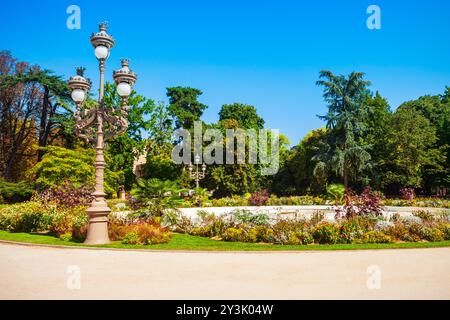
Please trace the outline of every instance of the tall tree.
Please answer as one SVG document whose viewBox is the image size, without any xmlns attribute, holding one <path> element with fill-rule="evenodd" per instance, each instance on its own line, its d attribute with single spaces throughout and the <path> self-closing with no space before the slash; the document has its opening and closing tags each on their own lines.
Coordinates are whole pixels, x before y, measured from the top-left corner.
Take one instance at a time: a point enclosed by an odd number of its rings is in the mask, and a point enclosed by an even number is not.
<svg viewBox="0 0 450 320">
<path fill-rule="evenodd" d="M 368 96 L 366 101 L 367 113 L 367 117 L 365 120 L 366 135 L 363 142 L 371 146 L 370 154 L 371 154 L 373 166 L 368 172 L 364 172 L 363 175 L 368 174 L 371 180 L 371 186 L 377 190 L 381 190 L 381 181 L 382 177 L 381 164 L 385 158 L 385 138 L 390 128 L 390 118 L 393 116 L 386 98 L 382 97 L 378 92 L 373 96 Z"/>
<path fill-rule="evenodd" d="M 236 135 L 244 134 L 246 152 L 245 157 L 245 163 L 221 164 L 211 167 L 203 184 L 210 190 L 214 190 L 214 197 L 228 196 L 235 194 L 243 194 L 254 191 L 266 186 L 269 182 L 267 177 L 261 175 L 261 164 L 257 164 L 249 163 L 249 141 L 244 132 L 235 131 Z M 263 128 L 264 124 L 264 120 L 258 115 L 255 107 L 238 103 L 223 105 L 219 113 L 220 120 L 214 127 L 222 131 L 224 137 L 227 129 L 251 129 L 258 130 Z M 235 145 L 234 156 L 237 161 L 237 143 L 238 139 L 243 139 L 235 137 Z M 227 138 L 223 140 L 224 159 L 226 158 L 225 153 L 226 152 Z M 283 135 L 281 139 L 286 138 Z"/>
<path fill-rule="evenodd" d="M 22 179 L 26 168 L 23 168 L 22 165 L 29 162 L 30 166 L 36 162 L 37 142 L 37 131 L 36 126 L 39 107 L 42 100 L 42 93 L 37 83 L 33 83 L 17 81 L 17 79 L 23 76 L 33 68 L 24 62 L 20 62 L 13 58 L 10 52 L 2 51 L 0 54 L 0 166 L 0 170 L 3 178 L 10 181 Z"/>
<path fill-rule="evenodd" d="M 426 95 L 414 100 L 403 103 L 398 109 L 413 109 L 421 113 L 426 118 L 429 120 L 431 126 L 435 127 L 437 140 L 436 141 L 436 147 L 445 150 L 446 162 L 445 169 L 436 171 L 432 164 L 427 165 L 423 173 L 423 186 L 429 193 L 433 187 L 449 187 L 450 185 L 450 131 L 450 102 L 448 101 L 449 93 L 449 88 L 446 88 L 444 95 L 433 95 L 435 96 Z"/>
<path fill-rule="evenodd" d="M 67 86 L 60 76 L 54 75 L 50 70 L 42 70 L 37 66 L 30 66 L 26 63 L 18 62 L 13 58 L 9 52 L 3 51 L 0 55 L 0 74 L 1 98 L 2 102 L 1 123 L 3 139 L 3 157 L 2 162 L 3 168 L 2 173 L 5 179 L 11 179 L 13 168 L 24 157 L 28 159 L 32 158 L 30 143 L 24 143 L 27 139 L 31 139 L 32 135 L 37 135 L 37 161 L 41 160 L 46 146 L 58 137 L 67 137 L 67 132 L 60 125 L 69 123 L 65 120 L 72 118 L 70 107 L 70 94 Z M 28 148 L 28 152 L 23 152 L 22 148 Z"/>
<path fill-rule="evenodd" d="M 169 103 L 168 109 L 170 114 L 175 120 L 175 125 L 177 129 L 181 127 L 188 130 L 192 128 L 195 121 L 199 120 L 207 106 L 204 104 L 198 101 L 198 97 L 202 94 L 202 91 L 194 88 L 188 87 L 179 87 L 173 87 L 167 88 L 167 95 L 169 98 Z"/>
<path fill-rule="evenodd" d="M 348 191 L 350 179 L 357 180 L 358 174 L 370 166 L 370 161 L 371 157 L 368 151 L 369 146 L 363 144 L 362 140 L 365 134 L 364 121 L 367 115 L 366 98 L 369 93 L 367 88 L 371 83 L 364 80 L 364 73 L 357 72 L 353 72 L 347 77 L 343 75 L 335 76 L 331 71 L 320 71 L 320 81 L 317 81 L 317 85 L 324 87 L 324 92 L 323 96 L 328 106 L 328 114 L 318 117 L 325 121 L 328 132 L 327 140 L 323 145 L 320 151 L 315 158 L 318 162 L 314 170 L 316 175 L 325 175 L 332 171 L 343 178 L 344 186 Z"/>
<path fill-rule="evenodd" d="M 65 133 L 58 127 L 66 123 L 61 121 L 62 120 L 66 121 L 67 117 L 71 118 L 70 99 L 70 93 L 66 82 L 59 76 L 55 75 L 50 71 L 37 69 L 25 75 L 25 77 L 20 81 L 39 84 L 41 86 L 42 94 L 42 101 L 39 112 L 38 119 L 38 143 L 39 147 L 38 156 L 38 161 L 41 161 L 45 148 L 51 140 Z"/>
<path fill-rule="evenodd" d="M 264 126 L 264 120 L 258 115 L 255 106 L 247 105 L 239 103 L 234 103 L 232 104 L 227 104 L 223 105 L 219 113 L 220 121 L 228 119 L 232 119 L 236 120 L 239 124 L 239 128 L 252 129 L 262 129 Z"/>
<path fill-rule="evenodd" d="M 147 142 L 144 138 L 144 136 L 151 126 L 147 119 L 152 113 L 155 108 L 155 104 L 151 99 L 147 99 L 133 91 L 128 100 L 129 109 L 127 118 L 128 122 L 128 127 L 126 132 L 120 136 L 116 137 L 107 143 L 106 151 L 110 157 L 110 162 L 108 166 L 113 172 L 122 172 L 122 179 L 121 183 L 130 191 L 134 181 L 133 165 L 136 158 L 143 152 Z M 106 106 L 111 107 L 120 105 L 121 98 L 118 96 L 115 84 L 106 83 L 105 88 L 105 96 L 104 101 Z"/>
<path fill-rule="evenodd" d="M 149 132 L 151 140 L 157 145 L 161 147 L 172 143 L 173 135 L 173 119 L 170 115 L 166 105 L 165 106 L 164 102 L 159 101 L 153 109 L 148 121 L 149 121 Z"/>
<path fill-rule="evenodd" d="M 317 152 L 321 144 L 323 144 L 327 136 L 327 130 L 324 128 L 311 131 L 304 137 L 300 143 L 292 148 L 287 155 L 279 158 L 285 157 L 285 161 L 280 161 L 280 169 L 273 179 L 272 190 L 275 194 L 284 195 L 309 194 L 315 194 L 323 192 L 325 189 L 327 180 L 331 180 L 336 177 L 323 177 L 314 175 L 314 170 L 316 163 L 313 159 Z"/>
<path fill-rule="evenodd" d="M 422 113 L 412 108 L 398 108 L 389 121 L 389 130 L 383 140 L 385 147 L 384 156 L 381 162 L 380 171 L 383 175 L 382 179 L 382 183 L 387 193 L 398 193 L 399 189 L 405 187 L 409 187 L 418 188 L 423 187 L 423 178 L 424 170 L 435 170 L 436 173 L 442 170 L 445 162 L 445 155 L 442 149 L 436 147 L 437 136 L 435 127 L 430 122 Z"/>
</svg>

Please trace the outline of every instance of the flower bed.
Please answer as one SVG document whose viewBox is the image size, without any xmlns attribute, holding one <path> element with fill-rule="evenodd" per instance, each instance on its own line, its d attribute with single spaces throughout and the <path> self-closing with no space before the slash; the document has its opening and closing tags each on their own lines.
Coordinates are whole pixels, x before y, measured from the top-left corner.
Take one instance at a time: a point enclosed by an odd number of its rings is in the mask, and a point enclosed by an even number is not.
<svg viewBox="0 0 450 320">
<path fill-rule="evenodd" d="M 285 245 L 332 244 L 413 242 L 424 241 L 436 242 L 450 239 L 450 216 L 446 212 L 436 216 L 425 211 L 416 211 L 412 217 L 402 217 L 396 214 L 389 218 L 381 216 L 366 215 L 339 219 L 335 222 L 325 221 L 323 212 L 317 211 L 310 218 L 286 219 L 271 219 L 265 214 L 253 214 L 244 210 L 236 210 L 229 214 L 218 216 L 200 211 L 199 218 L 194 221 L 186 217 L 179 217 L 171 226 L 175 231 L 192 235 L 212 238 L 218 240 L 237 242 L 262 243 L 269 243 Z"/>
<path fill-rule="evenodd" d="M 77 206 L 71 207 L 52 202 L 35 200 L 7 206 L 0 208 L 0 230 L 12 232 L 43 233 L 50 233 L 65 241 L 73 241 L 82 242 L 86 237 L 88 221 L 88 217 L 86 213 L 86 206 Z M 170 240 L 171 234 L 167 228 L 163 228 L 160 224 L 150 219 L 135 221 L 137 220 L 116 219 L 112 217 L 109 227 L 109 235 L 111 240 L 116 241 L 120 241 L 126 244 L 138 244 L 145 245 L 166 243 Z"/>
</svg>

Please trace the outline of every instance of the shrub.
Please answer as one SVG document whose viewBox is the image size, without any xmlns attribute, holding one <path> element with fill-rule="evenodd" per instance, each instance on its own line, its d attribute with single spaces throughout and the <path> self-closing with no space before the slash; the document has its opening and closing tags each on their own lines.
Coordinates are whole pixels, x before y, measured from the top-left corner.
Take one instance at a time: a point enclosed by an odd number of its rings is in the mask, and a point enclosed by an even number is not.
<svg viewBox="0 0 450 320">
<path fill-rule="evenodd" d="M 298 228 L 299 227 L 292 222 L 293 221 L 287 220 L 278 220 L 272 227 L 274 238 L 274 243 L 281 244 L 287 243 L 291 234 L 291 232 L 295 232 Z"/>
<path fill-rule="evenodd" d="M 340 184 L 329 184 L 326 189 L 328 197 L 334 201 L 336 203 L 341 203 L 343 200 L 345 193 L 345 189 L 344 185 Z"/>
<path fill-rule="evenodd" d="M 245 241 L 247 242 L 254 243 L 258 242 L 259 234 L 259 233 L 258 229 L 254 228 L 248 230 Z"/>
<path fill-rule="evenodd" d="M 401 224 L 402 223 L 396 223 L 394 226 L 389 228 L 384 231 L 385 234 L 396 240 L 410 242 L 416 242 L 420 241 L 420 237 L 418 234 L 419 230 L 418 225 L 409 226 Z"/>
<path fill-rule="evenodd" d="M 391 237 L 380 231 L 369 231 L 363 235 L 359 241 L 359 242 L 364 243 L 390 243 L 394 241 Z"/>
<path fill-rule="evenodd" d="M 450 240 L 450 224 L 441 224 L 439 227 L 439 228 L 442 232 L 444 237 L 444 240 Z"/>
<path fill-rule="evenodd" d="M 43 191 L 58 186 L 64 185 L 67 181 L 76 188 L 84 186 L 93 186 L 95 174 L 94 164 L 95 160 L 95 150 L 79 148 L 72 150 L 56 146 L 49 146 L 41 149 L 46 152 L 41 161 L 34 166 L 30 172 L 34 177 L 38 190 Z M 110 196 L 115 196 L 118 189 L 118 182 L 120 178 L 120 173 L 111 171 L 108 167 L 105 170 L 105 192 Z M 108 164 L 108 159 L 105 160 Z"/>
<path fill-rule="evenodd" d="M 364 231 L 363 230 L 359 224 L 359 220 L 357 219 L 351 219 L 343 222 L 340 227 L 340 243 L 352 243 L 363 235 Z"/>
<path fill-rule="evenodd" d="M 375 226 L 375 230 L 378 231 L 382 231 L 386 229 L 390 228 L 394 226 L 394 223 L 390 221 L 380 220 L 376 222 Z"/>
<path fill-rule="evenodd" d="M 210 226 L 203 226 L 199 227 L 193 227 L 190 233 L 195 236 L 208 237 L 209 237 L 213 236 L 211 231 L 212 231 Z"/>
<path fill-rule="evenodd" d="M 432 242 L 436 242 L 445 240 L 445 235 L 443 231 L 437 228 L 428 227 L 424 227 L 420 229 L 420 237 L 425 240 Z"/>
<path fill-rule="evenodd" d="M 313 225 L 315 225 L 323 221 L 325 217 L 325 215 L 324 211 L 322 211 L 318 210 L 313 212 L 310 219 L 310 223 Z"/>
<path fill-rule="evenodd" d="M 290 205 L 294 206 L 307 205 L 322 205 L 327 203 L 327 201 L 319 197 L 307 196 L 302 196 L 280 197 L 276 197 L 275 195 L 271 195 L 266 204 L 267 205 L 271 206 Z"/>
<path fill-rule="evenodd" d="M 251 194 L 251 195 L 248 201 L 249 201 L 250 205 L 255 206 L 261 206 L 265 205 L 269 198 L 269 194 L 267 190 L 264 189 L 264 190 L 257 191 Z"/>
<path fill-rule="evenodd" d="M 184 216 L 180 216 L 182 217 L 177 221 L 176 225 L 171 228 L 176 232 L 181 233 L 187 233 L 187 234 L 191 233 L 192 229 L 194 228 L 193 223 L 190 218 Z"/>
<path fill-rule="evenodd" d="M 85 212 L 85 214 L 81 214 L 76 216 L 74 219 L 72 227 L 72 240 L 81 242 L 85 240 L 87 235 L 88 226 L 89 220 L 88 216 Z"/>
<path fill-rule="evenodd" d="M 312 236 L 309 232 L 305 231 L 299 231 L 295 232 L 290 232 L 288 240 L 283 244 L 292 245 L 306 245 L 310 244 L 314 242 L 314 240 Z"/>
<path fill-rule="evenodd" d="M 147 223 L 138 224 L 136 228 L 136 232 L 138 233 L 141 243 L 149 245 L 154 244 L 160 244 L 169 242 L 171 238 L 171 233 L 166 229 L 161 227 L 160 225 Z"/>
<path fill-rule="evenodd" d="M 342 208 L 336 208 L 336 217 L 339 218 L 343 217 L 349 218 L 357 216 L 369 216 L 367 215 L 381 216 L 383 213 L 383 207 L 381 202 L 382 198 L 380 193 L 372 191 L 370 187 L 366 187 L 363 191 L 361 195 L 355 195 L 351 190 L 345 195 L 346 199 L 345 204 Z"/>
<path fill-rule="evenodd" d="M 49 213 L 52 209 L 52 207 L 42 205 L 40 202 L 30 201 L 11 205 L 10 205 L 0 209 L 0 229 L 12 232 L 33 232 L 47 230 L 51 222 Z"/>
<path fill-rule="evenodd" d="M 49 188 L 45 190 L 41 193 L 39 195 L 42 201 L 46 201 L 56 203 L 68 207 L 87 206 L 91 203 L 94 198 L 92 195 L 92 189 L 86 186 L 76 187 L 68 181 L 65 181 L 62 185 Z"/>
<path fill-rule="evenodd" d="M 162 216 L 165 209 L 178 207 L 183 204 L 183 200 L 178 194 L 184 190 L 181 190 L 175 182 L 167 180 L 162 180 L 154 178 L 148 179 L 146 180 L 141 178 L 137 180 L 137 183 L 132 192 L 133 197 L 151 212 L 153 216 Z"/>
<path fill-rule="evenodd" d="M 14 232 L 51 232 L 58 236 L 68 233 L 72 233 L 75 227 L 80 230 L 88 224 L 88 218 L 85 212 L 85 207 L 78 207 L 70 208 L 50 203 L 34 201 L 29 201 L 8 206 L 0 209 L 0 230 L 4 230 Z M 82 234 L 76 234 L 79 236 Z"/>
<path fill-rule="evenodd" d="M 59 236 L 60 240 L 65 241 L 67 242 L 72 240 L 72 233 L 68 232 L 67 232 L 63 234 L 62 234 Z"/>
<path fill-rule="evenodd" d="M 122 241 L 123 244 L 133 244 L 131 245 L 139 244 L 140 240 L 139 241 L 139 236 L 137 232 L 128 232 L 124 237 Z"/>
<path fill-rule="evenodd" d="M 314 227 L 312 235 L 313 235 L 314 241 L 320 244 L 335 244 L 339 242 L 340 238 L 340 232 L 339 227 L 335 224 L 324 222 L 326 223 L 321 223 Z"/>
<path fill-rule="evenodd" d="M 0 203 L 10 203 L 8 204 L 26 201 L 30 199 L 32 195 L 33 190 L 31 186 L 26 182 L 20 182 L 16 183 L 6 182 L 0 178 Z"/>
<path fill-rule="evenodd" d="M 204 206 L 209 200 L 209 197 L 208 190 L 204 188 L 197 188 L 194 190 L 194 194 L 192 196 L 192 201 L 195 206 L 200 207 Z"/>
<path fill-rule="evenodd" d="M 223 240 L 227 241 L 238 242 L 244 242 L 246 239 L 246 233 L 244 229 L 240 228 L 229 228 L 227 229 L 226 229 L 222 236 Z"/>
<path fill-rule="evenodd" d="M 213 207 L 219 207 L 240 206 L 248 206 L 249 204 L 248 199 L 237 195 L 233 195 L 232 197 L 226 197 L 218 199 L 212 199 L 211 203 Z"/>
<path fill-rule="evenodd" d="M 274 230 L 266 226 L 256 226 L 256 227 L 252 229 L 256 234 L 257 238 L 255 242 L 272 243 L 274 242 Z"/>
<path fill-rule="evenodd" d="M 420 218 L 421 221 L 426 222 L 433 222 L 435 219 L 434 215 L 429 211 L 425 210 L 420 210 L 412 213 L 414 217 L 416 217 Z"/>
<path fill-rule="evenodd" d="M 234 220 L 237 224 L 248 223 L 255 225 L 265 225 L 267 224 L 269 220 L 269 216 L 267 214 L 261 213 L 253 213 L 248 210 L 233 210 L 232 215 Z"/>
<path fill-rule="evenodd" d="M 415 197 L 415 193 L 413 188 L 404 188 L 400 189 L 400 194 L 402 198 L 403 199 L 409 201 L 413 200 Z"/>
<path fill-rule="evenodd" d="M 146 245 L 164 243 L 170 242 L 171 234 L 168 229 L 163 227 L 158 223 L 151 219 L 144 221 L 138 221 L 123 219 L 113 218 L 110 219 L 108 231 L 110 239 L 114 241 L 123 241 L 121 243 Z M 137 234 L 137 241 L 136 238 L 133 234 Z"/>
</svg>

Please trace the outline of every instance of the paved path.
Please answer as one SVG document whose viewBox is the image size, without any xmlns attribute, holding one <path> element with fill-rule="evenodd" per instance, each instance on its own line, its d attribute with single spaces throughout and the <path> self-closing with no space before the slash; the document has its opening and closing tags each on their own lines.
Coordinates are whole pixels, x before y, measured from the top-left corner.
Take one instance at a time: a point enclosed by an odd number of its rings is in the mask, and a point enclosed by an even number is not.
<svg viewBox="0 0 450 320">
<path fill-rule="evenodd" d="M 393 250 L 304 252 L 290 253 L 224 253 L 180 252 L 153 252 L 71 249 L 14 245 L 1 243 L 0 248 L 0 299 L 77 299 L 81 298 L 94 299 L 450 299 L 450 248 Z M 80 282 L 76 277 L 79 270 Z M 379 271 L 380 283 L 376 278 Z M 381 288 L 375 289 L 379 283 Z"/>
</svg>

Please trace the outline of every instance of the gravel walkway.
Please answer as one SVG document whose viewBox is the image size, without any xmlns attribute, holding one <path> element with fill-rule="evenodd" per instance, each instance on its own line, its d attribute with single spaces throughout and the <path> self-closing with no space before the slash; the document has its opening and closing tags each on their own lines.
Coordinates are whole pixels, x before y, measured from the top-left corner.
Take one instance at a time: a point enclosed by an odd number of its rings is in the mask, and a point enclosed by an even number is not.
<svg viewBox="0 0 450 320">
<path fill-rule="evenodd" d="M 450 299 L 450 248 L 389 250 L 304 252 L 294 253 L 150 252 L 74 249 L 14 245 L 2 243 L 0 247 L 0 299 Z"/>
</svg>

